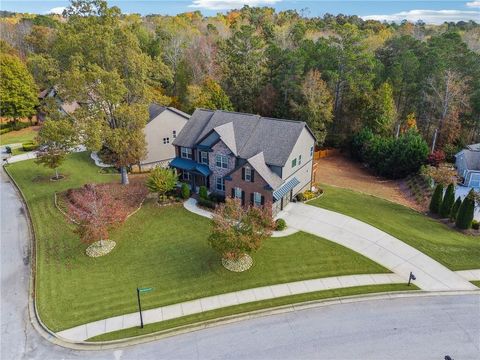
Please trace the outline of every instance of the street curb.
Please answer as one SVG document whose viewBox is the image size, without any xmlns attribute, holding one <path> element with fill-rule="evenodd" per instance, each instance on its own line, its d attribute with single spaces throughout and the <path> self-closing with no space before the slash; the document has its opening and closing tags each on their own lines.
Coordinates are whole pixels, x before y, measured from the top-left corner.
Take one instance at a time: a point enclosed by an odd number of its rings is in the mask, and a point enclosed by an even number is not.
<svg viewBox="0 0 480 360">
<path fill-rule="evenodd" d="M 229 315 L 215 319 L 198 322 L 139 336 L 116 340 L 96 342 L 70 342 L 59 337 L 56 338 L 56 344 L 72 349 L 92 351 L 98 350 L 115 349 L 142 344 L 175 336 L 227 324 L 269 316 L 310 309 L 329 306 L 360 302 L 380 300 L 393 300 L 403 298 L 443 296 L 468 295 L 480 295 L 480 289 L 472 291 L 450 291 L 428 292 L 420 290 L 378 293 L 348 296 L 317 300 L 303 302 L 247 312 L 233 315 Z"/>
<path fill-rule="evenodd" d="M 29 284 L 29 313 L 30 321 L 35 330 L 46 340 L 54 344 L 68 349 L 94 351 L 110 349 L 114 349 L 146 343 L 178 335 L 218 326 L 251 319 L 320 307 L 375 300 L 392 300 L 400 298 L 442 296 L 465 295 L 480 295 L 480 290 L 466 291 L 450 291 L 428 292 L 419 290 L 411 291 L 388 292 L 348 296 L 302 302 L 265 309 L 257 310 L 218 318 L 185 325 L 148 334 L 117 340 L 98 342 L 72 342 L 62 338 L 52 331 L 41 321 L 35 301 L 36 286 L 36 239 L 29 208 L 22 191 L 7 169 L 8 164 L 3 166 L 5 172 L 14 185 L 15 189 L 20 196 L 25 211 L 28 224 L 30 240 L 30 259 L 31 263 Z"/>
</svg>

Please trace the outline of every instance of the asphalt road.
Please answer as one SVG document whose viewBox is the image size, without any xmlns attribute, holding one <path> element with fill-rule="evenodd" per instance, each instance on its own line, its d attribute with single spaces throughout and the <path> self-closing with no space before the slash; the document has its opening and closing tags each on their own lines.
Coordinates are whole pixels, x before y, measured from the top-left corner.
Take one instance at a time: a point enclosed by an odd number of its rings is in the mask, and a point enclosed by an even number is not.
<svg viewBox="0 0 480 360">
<path fill-rule="evenodd" d="M 30 324 L 27 310 L 29 265 L 28 234 L 24 211 L 8 178 L 2 169 L 0 194 L 1 206 L 1 360 L 26 359 L 50 360 L 63 359 L 110 359 L 114 360 L 153 359 L 371 359 L 428 359 L 443 360 L 448 353 L 454 360 L 480 359 L 480 296 L 476 295 L 417 297 L 352 303 L 316 308 L 235 323 L 177 336 L 146 344 L 115 350 L 97 352 L 73 351 L 53 345 L 38 335 Z"/>
</svg>

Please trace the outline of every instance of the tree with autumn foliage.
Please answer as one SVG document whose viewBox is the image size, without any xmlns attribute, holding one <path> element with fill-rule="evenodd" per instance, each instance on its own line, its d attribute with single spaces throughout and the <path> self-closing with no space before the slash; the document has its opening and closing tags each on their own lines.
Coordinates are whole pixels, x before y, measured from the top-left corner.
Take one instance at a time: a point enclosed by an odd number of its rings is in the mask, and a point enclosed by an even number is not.
<svg viewBox="0 0 480 360">
<path fill-rule="evenodd" d="M 109 191 L 105 191 L 94 184 L 88 184 L 78 191 L 70 191 L 67 195 L 69 200 L 68 207 L 68 213 L 71 218 L 75 220 L 77 227 L 75 231 L 79 235 L 82 242 L 91 243 L 98 241 L 101 247 L 103 246 L 103 241 L 109 239 L 109 231 L 113 228 L 121 224 L 126 218 L 128 211 L 121 201 L 115 201 Z"/>
<path fill-rule="evenodd" d="M 264 240 L 270 237 L 275 225 L 272 216 L 271 210 L 269 206 L 254 207 L 254 206 L 243 207 L 238 199 L 233 199 L 227 198 L 225 203 L 218 206 L 213 215 L 213 220 L 212 231 L 208 240 L 213 249 L 220 253 L 224 259 L 239 260 L 243 256 L 259 249 Z"/>
</svg>

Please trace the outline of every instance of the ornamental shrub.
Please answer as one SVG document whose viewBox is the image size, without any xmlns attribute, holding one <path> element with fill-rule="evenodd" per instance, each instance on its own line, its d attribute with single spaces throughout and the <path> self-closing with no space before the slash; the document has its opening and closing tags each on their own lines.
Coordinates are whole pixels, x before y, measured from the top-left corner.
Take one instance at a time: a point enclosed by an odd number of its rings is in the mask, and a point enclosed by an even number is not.
<svg viewBox="0 0 480 360">
<path fill-rule="evenodd" d="M 199 197 L 202 199 L 207 199 L 208 201 L 208 192 L 206 186 L 200 186 L 199 191 Z"/>
<path fill-rule="evenodd" d="M 285 220 L 280 218 L 276 220 L 275 225 L 275 230 L 277 231 L 281 231 L 285 229 L 286 229 L 287 226 Z"/>
<path fill-rule="evenodd" d="M 473 220 L 472 223 L 472 229 L 477 230 L 479 230 L 480 228 L 480 222 L 476 220 Z"/>
<path fill-rule="evenodd" d="M 37 149 L 38 147 L 39 146 L 35 143 L 31 142 L 27 142 L 22 144 L 23 151 L 32 151 Z"/>
<path fill-rule="evenodd" d="M 444 188 L 442 184 L 437 184 L 437 185 L 432 196 L 430 204 L 429 209 L 432 214 L 439 214 L 441 208 L 443 196 L 443 190 Z"/>
<path fill-rule="evenodd" d="M 473 188 L 463 201 L 458 211 L 458 212 L 455 224 L 457 228 L 465 230 L 465 229 L 469 229 L 472 225 L 474 214 L 474 209 L 475 203 L 474 199 Z"/>
<path fill-rule="evenodd" d="M 454 222 L 455 222 L 457 217 L 458 211 L 461 205 L 462 201 L 460 197 L 459 196 L 453 205 L 450 214 L 450 220 Z"/>
<path fill-rule="evenodd" d="M 427 161 L 429 165 L 436 167 L 438 167 L 440 164 L 441 163 L 445 161 L 446 156 L 443 150 L 436 150 L 435 151 L 431 153 L 428 157 Z"/>
<path fill-rule="evenodd" d="M 454 184 L 450 183 L 447 188 L 440 208 L 440 216 L 443 218 L 448 218 L 450 215 L 453 205 L 455 201 L 455 191 Z"/>
<path fill-rule="evenodd" d="M 212 209 L 214 209 L 216 208 L 216 204 L 214 201 L 200 197 L 198 201 L 198 205 L 201 206 Z"/>
<path fill-rule="evenodd" d="M 190 190 L 187 184 L 186 183 L 182 183 L 181 188 L 181 195 L 183 199 L 188 199 L 190 196 Z"/>
</svg>

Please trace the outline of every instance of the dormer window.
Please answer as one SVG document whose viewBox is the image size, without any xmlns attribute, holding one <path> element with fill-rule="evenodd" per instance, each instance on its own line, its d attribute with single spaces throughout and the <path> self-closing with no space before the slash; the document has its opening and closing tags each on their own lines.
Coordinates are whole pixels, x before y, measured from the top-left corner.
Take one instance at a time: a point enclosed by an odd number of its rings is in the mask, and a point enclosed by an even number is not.
<svg viewBox="0 0 480 360">
<path fill-rule="evenodd" d="M 192 150 L 191 148 L 181 147 L 181 158 L 190 159 L 191 161 L 192 157 Z"/>
</svg>

